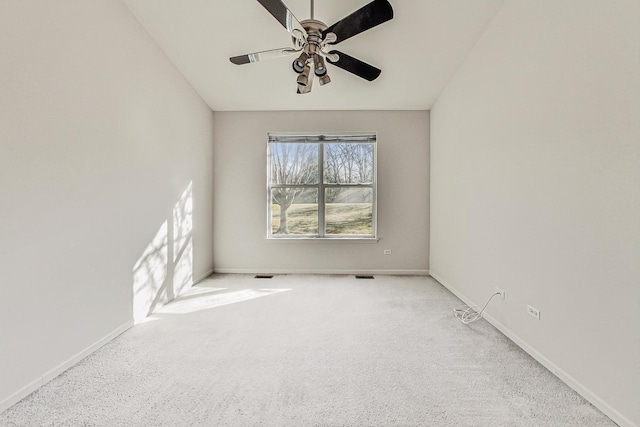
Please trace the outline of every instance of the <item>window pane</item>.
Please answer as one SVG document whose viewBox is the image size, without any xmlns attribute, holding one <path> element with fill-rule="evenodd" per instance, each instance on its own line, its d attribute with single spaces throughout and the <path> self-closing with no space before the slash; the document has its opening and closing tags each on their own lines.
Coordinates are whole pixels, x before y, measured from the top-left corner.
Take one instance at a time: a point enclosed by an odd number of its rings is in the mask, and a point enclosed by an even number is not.
<svg viewBox="0 0 640 427">
<path fill-rule="evenodd" d="M 271 184 L 314 184 L 318 183 L 318 144 L 312 143 L 270 143 L 271 169 Z"/>
<path fill-rule="evenodd" d="M 325 211 L 326 235 L 373 235 L 373 188 L 325 188 Z"/>
<path fill-rule="evenodd" d="M 315 188 L 274 188 L 272 191 L 272 206 L 271 229 L 273 235 L 318 235 L 318 190 Z"/>
<path fill-rule="evenodd" d="M 325 183 L 357 184 L 369 184 L 373 183 L 374 167 L 374 143 L 326 143 L 324 146 L 324 179 Z"/>
</svg>

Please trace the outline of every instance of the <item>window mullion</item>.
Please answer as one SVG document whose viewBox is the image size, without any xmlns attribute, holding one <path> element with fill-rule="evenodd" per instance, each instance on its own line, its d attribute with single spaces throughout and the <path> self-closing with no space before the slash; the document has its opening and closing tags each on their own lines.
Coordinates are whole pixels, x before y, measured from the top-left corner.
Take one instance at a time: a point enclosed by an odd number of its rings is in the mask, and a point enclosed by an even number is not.
<svg viewBox="0 0 640 427">
<path fill-rule="evenodd" d="M 325 237 L 325 195 L 324 172 L 324 143 L 318 143 L 318 151 L 319 149 L 318 158 L 319 165 L 318 169 L 319 173 L 318 180 L 318 233 L 320 238 Z"/>
</svg>

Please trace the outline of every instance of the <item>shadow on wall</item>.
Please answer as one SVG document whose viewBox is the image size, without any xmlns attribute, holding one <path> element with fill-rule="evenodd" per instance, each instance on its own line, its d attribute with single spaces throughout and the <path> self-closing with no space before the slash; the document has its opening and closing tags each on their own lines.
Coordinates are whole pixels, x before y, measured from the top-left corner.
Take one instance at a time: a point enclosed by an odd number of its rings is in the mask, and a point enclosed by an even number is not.
<svg viewBox="0 0 640 427">
<path fill-rule="evenodd" d="M 136 323 L 142 320 L 157 308 L 172 300 L 181 293 L 184 289 L 193 285 L 193 256 L 192 233 L 193 226 L 192 213 L 192 182 L 190 182 L 173 208 L 171 216 L 162 224 L 152 240 L 133 267 L 133 318 Z"/>
</svg>

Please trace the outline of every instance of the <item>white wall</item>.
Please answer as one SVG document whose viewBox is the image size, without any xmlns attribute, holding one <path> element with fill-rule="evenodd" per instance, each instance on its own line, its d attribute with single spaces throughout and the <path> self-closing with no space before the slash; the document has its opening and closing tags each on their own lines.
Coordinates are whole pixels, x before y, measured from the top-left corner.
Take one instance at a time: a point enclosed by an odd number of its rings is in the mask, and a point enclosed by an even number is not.
<svg viewBox="0 0 640 427">
<path fill-rule="evenodd" d="M 506 290 L 506 301 L 493 301 L 487 310 L 493 322 L 621 425 L 640 425 L 640 162 L 640 3 L 635 0 L 566 0 L 514 1 L 507 1 L 432 110 L 431 161 L 431 273 L 452 290 L 475 304 L 483 304 L 497 285 Z M 525 312 L 528 303 L 542 311 L 539 322 Z"/>
<path fill-rule="evenodd" d="M 211 221 L 212 113 L 119 0 L 1 1 L 0 12 L 0 411 L 70 364 L 88 348 L 131 324 L 134 275 L 156 277 L 154 284 L 165 288 L 139 290 L 157 303 L 170 297 L 175 287 L 186 286 L 190 276 L 199 277 L 212 268 Z M 154 246 L 151 242 L 166 221 L 168 238 Z"/>
<path fill-rule="evenodd" d="M 429 185 L 429 113 L 425 111 L 401 111 L 394 112 L 214 112 L 214 249 L 214 269 L 223 272 L 258 272 L 271 273 L 299 272 L 334 273 L 375 272 L 425 274 L 428 269 Z M 378 243 L 335 241 L 275 241 L 266 239 L 267 221 L 266 190 L 267 156 L 266 144 L 268 132 L 343 132 L 348 131 L 374 131 L 378 133 Z M 392 249 L 392 255 L 383 255 L 383 249 Z"/>
</svg>

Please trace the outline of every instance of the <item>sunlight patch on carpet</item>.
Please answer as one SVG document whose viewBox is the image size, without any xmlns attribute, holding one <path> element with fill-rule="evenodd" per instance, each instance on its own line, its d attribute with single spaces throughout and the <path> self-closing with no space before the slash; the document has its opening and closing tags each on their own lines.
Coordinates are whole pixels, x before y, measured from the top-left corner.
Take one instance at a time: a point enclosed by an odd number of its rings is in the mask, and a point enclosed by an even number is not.
<svg viewBox="0 0 640 427">
<path fill-rule="evenodd" d="M 186 299 L 182 300 L 178 299 L 158 310 L 157 313 L 168 314 L 187 314 L 199 311 L 236 303 L 242 302 L 291 290 L 292 289 L 248 289 L 234 292 L 232 292 L 200 295 L 194 298 Z"/>
</svg>

